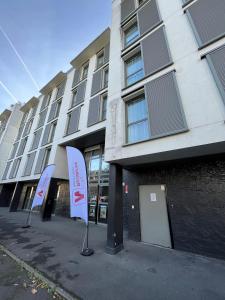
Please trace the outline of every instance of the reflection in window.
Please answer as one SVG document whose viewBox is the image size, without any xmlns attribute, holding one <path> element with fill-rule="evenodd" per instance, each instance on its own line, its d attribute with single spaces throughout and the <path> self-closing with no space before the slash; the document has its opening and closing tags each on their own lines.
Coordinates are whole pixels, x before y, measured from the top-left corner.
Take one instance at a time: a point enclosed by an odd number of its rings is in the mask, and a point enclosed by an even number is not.
<svg viewBox="0 0 225 300">
<path fill-rule="evenodd" d="M 137 23 L 134 23 L 134 24 L 124 32 L 125 40 L 125 47 L 126 47 L 133 43 L 139 36 L 139 32 Z"/>
<path fill-rule="evenodd" d="M 126 85 L 128 86 L 138 81 L 144 77 L 143 63 L 140 51 L 139 53 L 135 54 L 135 55 L 125 62 L 126 72 Z"/>
<path fill-rule="evenodd" d="M 127 139 L 128 143 L 130 143 L 148 139 L 149 137 L 148 116 L 148 110 L 146 101 L 144 97 L 141 97 L 141 98 L 128 102 L 127 107 Z"/>
</svg>

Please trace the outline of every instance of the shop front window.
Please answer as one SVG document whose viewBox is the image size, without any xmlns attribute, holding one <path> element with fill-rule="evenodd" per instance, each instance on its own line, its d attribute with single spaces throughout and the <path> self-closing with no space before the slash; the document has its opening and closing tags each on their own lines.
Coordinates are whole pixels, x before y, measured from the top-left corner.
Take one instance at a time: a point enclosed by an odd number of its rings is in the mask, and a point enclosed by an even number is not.
<svg viewBox="0 0 225 300">
<path fill-rule="evenodd" d="M 101 148 L 94 150 L 86 152 L 85 157 L 87 166 L 87 170 L 89 182 L 89 220 L 98 223 L 98 222 L 103 223 L 107 223 L 108 205 L 108 196 L 109 174 L 109 164 L 104 161 L 104 157 L 103 148 Z"/>
</svg>

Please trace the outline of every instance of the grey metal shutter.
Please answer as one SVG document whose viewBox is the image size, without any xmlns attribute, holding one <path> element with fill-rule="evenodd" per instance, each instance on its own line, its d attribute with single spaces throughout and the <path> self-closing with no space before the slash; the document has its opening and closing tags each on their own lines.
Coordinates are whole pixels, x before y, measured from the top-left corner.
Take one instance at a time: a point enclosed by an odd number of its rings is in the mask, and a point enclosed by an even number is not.
<svg viewBox="0 0 225 300">
<path fill-rule="evenodd" d="M 76 68 L 74 75 L 72 87 L 73 87 L 79 83 L 80 79 L 80 70 L 79 69 L 77 70 Z"/>
<path fill-rule="evenodd" d="M 40 113 L 39 117 L 38 128 L 44 125 L 47 112 L 47 109 L 46 109 Z"/>
<path fill-rule="evenodd" d="M 48 139 L 51 127 L 51 123 L 49 123 L 45 128 L 44 134 L 42 140 L 41 146 L 42 144 L 42 146 L 47 144 L 48 143 Z"/>
<path fill-rule="evenodd" d="M 99 122 L 100 116 L 100 96 L 96 96 L 95 98 L 91 99 L 89 105 L 88 122 L 88 126 L 91 126 Z"/>
<path fill-rule="evenodd" d="M 19 142 L 18 142 L 13 145 L 13 149 L 11 154 L 10 159 L 13 159 L 15 156 L 16 152 L 18 148 Z"/>
<path fill-rule="evenodd" d="M 7 176 L 11 165 L 12 161 L 8 162 L 7 162 L 4 172 L 2 179 L 5 180 L 3 179 L 7 179 Z"/>
<path fill-rule="evenodd" d="M 42 110 L 46 107 L 47 103 L 47 102 L 49 95 L 44 95 L 44 97 L 42 101 L 41 110 Z"/>
<path fill-rule="evenodd" d="M 179 94 L 175 77 L 174 72 L 171 72 L 157 79 L 150 82 L 145 85 L 145 93 L 147 98 L 149 111 L 149 117 L 151 137 L 158 137 L 173 134 L 187 130 L 187 127 Z"/>
<path fill-rule="evenodd" d="M 78 131 L 80 115 L 81 107 L 78 107 L 72 111 L 71 116 L 69 120 L 69 122 L 67 126 L 67 135 L 69 135 L 76 132 L 77 131 Z"/>
<path fill-rule="evenodd" d="M 20 145 L 18 150 L 17 155 L 18 156 L 22 155 L 26 146 L 27 140 L 27 138 L 23 138 L 20 143 Z"/>
<path fill-rule="evenodd" d="M 153 29 L 162 22 L 161 21 L 161 20 L 156 0 L 150 0 L 145 6 L 139 10 L 137 15 L 139 27 L 140 35 L 142 35 L 147 32 Z"/>
<path fill-rule="evenodd" d="M 45 154 L 45 150 L 47 149 L 41 149 L 39 152 L 38 158 L 36 163 L 35 170 L 35 174 L 40 174 L 42 171 L 42 166 Z"/>
<path fill-rule="evenodd" d="M 225 46 L 222 47 L 210 53 L 206 56 L 210 67 L 211 69 L 217 85 L 221 94 L 223 100 L 225 105 Z"/>
<path fill-rule="evenodd" d="M 36 152 L 34 152 L 30 154 L 27 157 L 26 168 L 25 166 L 24 174 L 22 175 L 27 176 L 31 175 L 31 173 L 34 161 L 36 154 Z"/>
<path fill-rule="evenodd" d="M 110 48 L 110 44 L 108 44 L 105 46 L 104 53 L 104 63 L 107 63 L 109 60 Z"/>
<path fill-rule="evenodd" d="M 15 159 L 13 162 L 13 163 L 10 173 L 9 178 L 11 179 L 16 177 L 17 173 L 15 173 L 18 161 L 19 163 L 20 161 L 20 159 Z M 19 167 L 18 168 L 19 170 Z"/>
<path fill-rule="evenodd" d="M 198 43 L 200 47 L 205 45 L 215 40 L 219 37 L 225 35 L 225 0 L 200 0 L 192 4 L 187 10 L 187 13 L 191 20 L 191 24 L 193 25 L 194 32 L 196 36 Z"/>
<path fill-rule="evenodd" d="M 93 76 L 92 87 L 91 95 L 93 96 L 94 95 L 102 89 L 102 69 L 98 70 L 97 72 L 95 72 Z"/>
<path fill-rule="evenodd" d="M 52 104 L 51 109 L 49 115 L 48 122 L 54 119 L 55 117 L 57 105 L 57 101 L 56 101 Z"/>
<path fill-rule="evenodd" d="M 121 4 L 121 22 L 125 20 L 135 9 L 135 0 L 123 0 Z"/>
<path fill-rule="evenodd" d="M 81 82 L 77 88 L 76 100 L 75 105 L 77 105 L 83 102 L 84 102 L 86 89 L 86 85 L 87 81 L 83 81 L 82 84 Z"/>
<path fill-rule="evenodd" d="M 35 132 L 33 143 L 31 149 L 32 150 L 36 149 L 37 147 L 38 149 L 40 139 L 42 132 L 42 128 L 41 128 Z"/>
<path fill-rule="evenodd" d="M 142 55 L 144 64 L 145 76 L 155 74 L 153 73 L 157 72 L 173 63 L 171 57 L 167 43 L 165 31 L 165 27 L 162 27 L 144 39 L 141 43 L 142 51 Z"/>
</svg>

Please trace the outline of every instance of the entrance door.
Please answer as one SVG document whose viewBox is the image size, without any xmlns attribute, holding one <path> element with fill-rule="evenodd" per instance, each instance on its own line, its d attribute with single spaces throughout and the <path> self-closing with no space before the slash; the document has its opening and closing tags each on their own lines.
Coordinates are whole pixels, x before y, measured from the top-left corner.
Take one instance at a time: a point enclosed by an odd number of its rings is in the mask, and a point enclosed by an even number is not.
<svg viewBox="0 0 225 300">
<path fill-rule="evenodd" d="M 148 243 L 162 246 L 167 247 L 171 247 L 171 241 L 170 234 L 168 217 L 166 201 L 165 192 L 165 186 L 161 185 L 143 185 L 139 187 L 139 192 L 140 212 L 141 234 L 142 241 Z"/>
</svg>

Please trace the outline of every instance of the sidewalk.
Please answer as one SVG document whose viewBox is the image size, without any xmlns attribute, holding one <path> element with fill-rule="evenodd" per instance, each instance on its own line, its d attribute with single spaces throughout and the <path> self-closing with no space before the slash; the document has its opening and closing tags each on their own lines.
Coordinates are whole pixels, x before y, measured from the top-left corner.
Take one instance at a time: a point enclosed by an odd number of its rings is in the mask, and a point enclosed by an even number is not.
<svg viewBox="0 0 225 300">
<path fill-rule="evenodd" d="M 13 260 L 5 254 L 0 249 L 0 300 L 31 300 L 29 299 L 37 300 L 64 300 L 54 293 L 53 295 L 46 284 L 35 278 L 30 274 L 23 269 Z"/>
<path fill-rule="evenodd" d="M 106 226 L 90 224 L 90 246 L 96 251 L 92 257 L 82 257 L 79 253 L 84 232 L 84 224 L 66 218 L 54 217 L 51 222 L 41 222 L 39 216 L 32 216 L 32 229 L 21 229 L 27 216 L 22 212 L 9 213 L 8 209 L 0 208 L 0 243 L 21 259 L 37 269 L 47 277 L 60 285 L 71 294 L 87 300 L 107 300 L 134 299 L 173 300 L 178 299 L 187 300 L 220 300 L 225 299 L 225 261 L 218 260 L 172 250 L 150 246 L 125 240 L 125 250 L 114 256 L 106 254 L 104 250 L 106 238 Z"/>
</svg>

